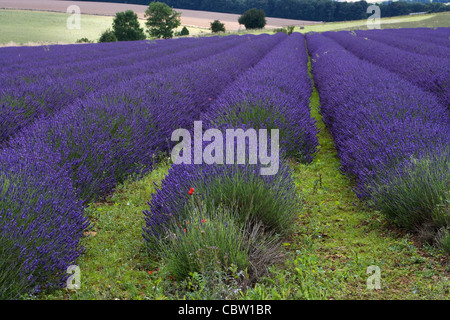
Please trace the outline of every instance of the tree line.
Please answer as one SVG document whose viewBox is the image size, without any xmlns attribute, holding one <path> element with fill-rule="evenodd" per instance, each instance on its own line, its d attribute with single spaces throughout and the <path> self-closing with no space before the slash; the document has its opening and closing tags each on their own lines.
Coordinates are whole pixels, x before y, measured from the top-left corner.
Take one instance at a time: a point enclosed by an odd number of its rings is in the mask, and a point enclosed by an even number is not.
<svg viewBox="0 0 450 320">
<path fill-rule="evenodd" d="M 368 17 L 366 10 L 369 5 L 366 1 L 352 2 L 339 2 L 331 0 L 213 0 L 161 0 L 165 3 L 174 8 L 240 14 L 252 8 L 263 9 L 267 17 L 274 17 L 290 19 L 321 21 L 331 22 L 364 19 Z M 396 2 L 387 2 L 379 4 L 382 17 L 389 17 L 409 14 L 415 12 L 437 12 L 450 11 L 450 6 L 436 1 L 450 1 L 450 0 L 434 0 L 433 3 L 413 2 L 400 1 Z M 126 3 L 149 5 L 150 0 L 81 0 L 86 1 Z M 428 1 L 426 0 L 417 0 L 420 1 Z"/>
<path fill-rule="evenodd" d="M 144 16 L 146 19 L 145 25 L 147 29 L 146 31 L 151 38 L 157 39 L 161 38 L 168 39 L 174 36 L 184 36 L 189 35 L 189 30 L 184 26 L 180 32 L 173 32 L 177 28 L 182 24 L 180 18 L 181 14 L 162 2 L 154 1 L 149 4 Z M 103 32 L 97 42 L 135 41 L 144 40 L 148 38 L 140 24 L 137 14 L 131 10 L 127 10 L 123 12 L 117 12 L 113 19 L 112 28 L 109 28 Z M 239 22 L 243 24 L 248 28 L 262 28 L 266 23 L 265 14 L 262 10 L 252 9 L 247 12 L 239 18 Z M 217 19 L 210 23 L 212 33 L 225 32 L 225 25 Z M 77 43 L 93 43 L 94 41 L 84 38 L 76 40 Z"/>
</svg>

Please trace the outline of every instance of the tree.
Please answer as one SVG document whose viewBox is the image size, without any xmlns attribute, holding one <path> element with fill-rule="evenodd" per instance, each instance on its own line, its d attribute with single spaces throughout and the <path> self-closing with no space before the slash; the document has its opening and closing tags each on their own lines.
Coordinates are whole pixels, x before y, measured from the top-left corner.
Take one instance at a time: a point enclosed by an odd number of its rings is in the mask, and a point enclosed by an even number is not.
<svg viewBox="0 0 450 320">
<path fill-rule="evenodd" d="M 226 32 L 225 27 L 224 23 L 223 23 L 218 20 L 214 20 L 214 21 L 210 23 L 210 28 L 213 34 L 214 33 L 221 32 Z"/>
<path fill-rule="evenodd" d="M 239 24 L 243 24 L 244 25 L 246 29 L 254 29 L 263 28 L 266 24 L 265 13 L 262 9 L 252 8 L 247 11 L 241 16 L 240 16 L 238 20 Z"/>
<path fill-rule="evenodd" d="M 115 34 L 112 30 L 108 29 L 102 33 L 100 38 L 99 38 L 98 42 L 114 42 L 118 41 L 118 40 Z"/>
<path fill-rule="evenodd" d="M 146 39 L 145 32 L 144 34 L 144 29 L 140 27 L 140 25 L 137 14 L 130 10 L 125 10 L 127 11 L 117 13 L 113 21 L 113 26 L 112 24 L 113 31 L 118 41 L 129 41 L 142 40 Z"/>
<path fill-rule="evenodd" d="M 167 39 L 173 37 L 173 30 L 181 25 L 180 16 L 182 14 L 175 11 L 165 3 L 157 2 L 151 2 L 149 6 L 145 12 L 145 16 L 147 19 L 146 24 L 148 28 L 148 32 L 151 37 Z"/>
<path fill-rule="evenodd" d="M 181 31 L 180 34 L 180 36 L 184 36 L 189 35 L 189 30 L 185 27 L 187 26 L 184 26 Z"/>
</svg>

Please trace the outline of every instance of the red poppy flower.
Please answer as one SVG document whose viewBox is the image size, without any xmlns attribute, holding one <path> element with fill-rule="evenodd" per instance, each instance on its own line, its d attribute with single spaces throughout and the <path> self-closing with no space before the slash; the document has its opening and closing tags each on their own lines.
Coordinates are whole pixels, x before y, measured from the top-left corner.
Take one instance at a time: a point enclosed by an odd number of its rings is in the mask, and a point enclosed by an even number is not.
<svg viewBox="0 0 450 320">
<path fill-rule="evenodd" d="M 190 195 L 192 195 L 194 192 L 194 188 L 190 188 L 189 192 L 187 193 Z"/>
</svg>

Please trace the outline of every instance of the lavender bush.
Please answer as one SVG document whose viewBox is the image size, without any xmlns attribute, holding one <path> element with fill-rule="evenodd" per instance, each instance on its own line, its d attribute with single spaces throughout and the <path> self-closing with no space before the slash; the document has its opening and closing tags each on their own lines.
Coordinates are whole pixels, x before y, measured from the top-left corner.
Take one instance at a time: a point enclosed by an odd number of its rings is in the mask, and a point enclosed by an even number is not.
<svg viewBox="0 0 450 320">
<path fill-rule="evenodd" d="M 33 149 L 4 149 L 0 153 L 0 299 L 15 299 L 24 294 L 34 294 L 42 290 L 58 287 L 65 284 L 67 267 L 75 262 L 84 249 L 80 245 L 80 240 L 89 224 L 88 220 L 84 213 L 82 202 L 79 201 L 66 171 L 58 168 L 59 157 L 43 144 L 40 150 L 45 152 L 37 152 Z"/>
</svg>

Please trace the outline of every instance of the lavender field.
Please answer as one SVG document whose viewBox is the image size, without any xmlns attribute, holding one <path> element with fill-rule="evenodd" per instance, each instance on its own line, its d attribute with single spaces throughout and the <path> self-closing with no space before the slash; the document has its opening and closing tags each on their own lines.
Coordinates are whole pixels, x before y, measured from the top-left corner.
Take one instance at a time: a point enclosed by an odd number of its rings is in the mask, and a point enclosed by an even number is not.
<svg viewBox="0 0 450 320">
<path fill-rule="evenodd" d="M 447 264 L 450 247 L 449 182 L 450 120 L 450 28 L 427 28 L 364 31 L 251 35 L 72 45 L 56 45 L 41 47 L 11 47 L 0 50 L 0 299 L 19 299 L 49 294 L 67 286 L 67 268 L 78 263 L 90 250 L 85 247 L 86 235 L 95 231 L 98 218 L 91 217 L 93 204 L 105 202 L 127 181 L 139 181 L 165 164 L 169 168 L 151 196 L 140 204 L 147 208 L 138 212 L 144 226 L 133 231 L 140 233 L 141 250 L 137 259 L 151 265 L 160 260 L 170 278 L 179 282 L 196 274 L 221 276 L 210 283 L 256 288 L 261 278 L 270 277 L 271 267 L 284 260 L 283 247 L 294 247 L 293 238 L 301 234 L 298 228 L 309 203 L 301 170 L 321 175 L 315 161 L 326 146 L 321 134 L 329 131 L 335 149 L 340 172 L 345 176 L 361 207 L 379 213 L 391 226 L 414 234 L 426 227 L 431 244 L 443 252 L 443 264 Z M 212 163 L 180 164 L 166 163 L 175 145 L 171 138 L 174 131 L 182 127 L 192 134 L 195 121 L 202 121 L 204 134 L 209 129 L 278 129 L 280 154 L 276 164 L 278 173 L 268 176 L 258 175 L 263 162 L 234 164 Z M 292 291 L 285 299 L 305 299 L 319 297 L 309 291 Z M 311 108 L 315 93 L 319 95 L 319 115 Z M 320 194 L 322 180 L 315 180 L 312 195 Z M 214 157 L 223 151 L 220 146 L 214 149 Z M 295 286 L 304 279 L 297 275 Z M 212 150 L 204 143 L 201 150 Z"/>
</svg>

